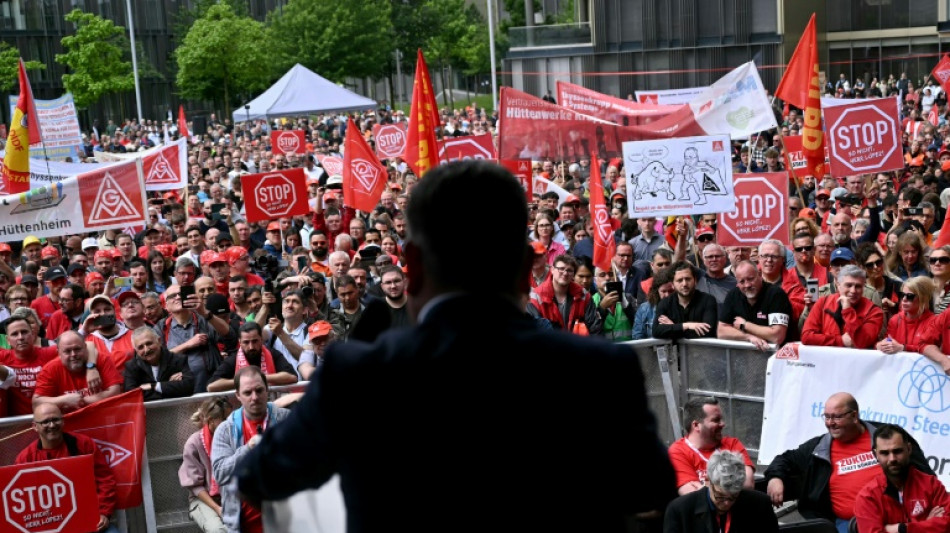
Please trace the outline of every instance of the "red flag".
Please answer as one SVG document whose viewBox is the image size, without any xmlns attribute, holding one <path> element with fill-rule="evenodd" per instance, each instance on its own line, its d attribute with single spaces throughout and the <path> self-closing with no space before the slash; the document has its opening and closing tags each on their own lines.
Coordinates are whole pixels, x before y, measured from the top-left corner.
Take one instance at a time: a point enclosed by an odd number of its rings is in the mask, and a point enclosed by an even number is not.
<svg viewBox="0 0 950 533">
<path fill-rule="evenodd" d="M 2 181 L 0 185 L 0 194 L 9 194 L 25 192 L 30 189 L 29 146 L 41 142 L 41 134 L 29 81 L 21 58 L 19 64 L 19 77 L 20 93 L 13 114 L 7 140 L 5 156 L 3 160 Z"/>
<path fill-rule="evenodd" d="M 438 164 L 436 136 L 435 130 L 438 125 L 438 110 L 435 104 L 434 92 L 423 55 L 420 48 L 418 55 L 414 84 L 406 147 L 406 151 L 403 158 L 417 176 L 421 178 L 426 172 Z"/>
<path fill-rule="evenodd" d="M 81 433 L 93 439 L 105 457 L 115 476 L 118 508 L 122 509 L 140 506 L 143 501 L 141 486 L 142 461 L 145 438 L 145 420 L 142 390 L 137 388 L 131 391 L 107 399 L 66 415 L 64 430 L 70 433 Z"/>
<path fill-rule="evenodd" d="M 190 137 L 184 110 L 183 105 L 180 104 L 179 108 L 178 119 L 178 126 L 179 132 L 182 137 Z"/>
<path fill-rule="evenodd" d="M 590 193 L 590 211 L 593 217 L 594 239 L 594 253 L 593 264 L 603 270 L 611 270 L 611 258 L 615 255 L 616 243 L 613 237 L 613 231 L 610 219 L 609 211 L 603 191 L 603 183 L 596 153 L 593 155 L 589 181 Z"/>
<path fill-rule="evenodd" d="M 825 176 L 824 159 L 824 138 L 821 122 L 821 114 L 817 42 L 815 24 L 815 15 L 813 14 L 794 52 L 787 69 L 776 91 L 776 97 L 803 110 L 804 118 L 804 126 L 802 132 L 803 151 L 807 161 L 808 173 L 818 177 Z"/>
<path fill-rule="evenodd" d="M 950 54 L 945 54 L 937 64 L 931 73 L 931 76 L 936 79 L 939 84 L 946 92 L 950 93 Z"/>
<path fill-rule="evenodd" d="M 344 161 L 342 177 L 343 199 L 344 205 L 351 206 L 363 212 L 370 212 L 374 210 L 386 186 L 388 178 L 387 170 L 378 160 L 351 118 L 349 118 L 344 141 Z"/>
<path fill-rule="evenodd" d="M 927 117 L 928 121 L 934 126 L 938 126 L 939 120 L 939 115 L 937 105 L 932 105 Z"/>
</svg>

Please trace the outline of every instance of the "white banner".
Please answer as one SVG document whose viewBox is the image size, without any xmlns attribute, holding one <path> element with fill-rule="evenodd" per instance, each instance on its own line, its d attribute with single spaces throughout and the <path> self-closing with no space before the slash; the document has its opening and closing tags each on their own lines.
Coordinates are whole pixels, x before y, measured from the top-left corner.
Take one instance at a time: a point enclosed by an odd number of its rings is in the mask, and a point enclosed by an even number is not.
<svg viewBox="0 0 950 533">
<path fill-rule="evenodd" d="M 42 136 L 42 143 L 31 145 L 30 150 L 36 154 L 40 154 L 51 159 L 64 159 L 68 157 L 78 158 L 82 147 L 81 131 L 72 94 L 68 93 L 61 97 L 51 100 L 44 100 L 34 99 L 38 119 Z M 12 117 L 18 96 L 8 96 L 10 113 Z"/>
<path fill-rule="evenodd" d="M 187 162 L 187 139 L 181 138 L 169 144 L 138 152 L 125 153 L 95 152 L 97 161 L 127 161 L 141 158 L 143 162 L 143 170 L 145 177 L 145 187 L 147 191 L 179 190 L 184 188 L 187 184 L 188 175 Z"/>
<path fill-rule="evenodd" d="M 732 176 L 731 146 L 728 134 L 713 136 L 676 138 L 671 139 L 625 142 L 623 148 L 627 186 L 628 213 L 632 217 L 680 215 L 733 212 L 736 207 Z"/>
<path fill-rule="evenodd" d="M 786 349 L 770 357 L 767 368 L 764 415 L 758 462 L 768 465 L 775 456 L 827 431 L 823 423 L 824 403 L 833 393 L 847 392 L 855 396 L 860 408 L 860 419 L 874 423 L 894 423 L 902 426 L 917 439 L 930 465 L 945 486 L 950 487 L 950 379 L 941 368 L 922 355 L 915 353 L 885 355 L 878 351 L 808 346 L 799 346 L 797 358 L 793 351 Z"/>
<path fill-rule="evenodd" d="M 739 138 L 777 127 L 776 117 L 754 63 L 750 61 L 731 71 L 715 82 L 689 102 L 696 120 L 707 134 L 729 134 L 734 138 Z"/>
<path fill-rule="evenodd" d="M 49 237 L 119 228 L 145 223 L 147 212 L 141 160 L 135 160 L 97 169 L 67 178 L 24 193 L 0 197 L 0 242 L 21 240 L 30 235 L 38 237 Z"/>
<path fill-rule="evenodd" d="M 647 90 L 635 91 L 636 101 L 644 104 L 667 105 L 675 105 L 688 104 L 696 97 L 705 91 L 708 87 L 695 87 L 693 88 L 688 88 L 661 90 Z"/>
</svg>

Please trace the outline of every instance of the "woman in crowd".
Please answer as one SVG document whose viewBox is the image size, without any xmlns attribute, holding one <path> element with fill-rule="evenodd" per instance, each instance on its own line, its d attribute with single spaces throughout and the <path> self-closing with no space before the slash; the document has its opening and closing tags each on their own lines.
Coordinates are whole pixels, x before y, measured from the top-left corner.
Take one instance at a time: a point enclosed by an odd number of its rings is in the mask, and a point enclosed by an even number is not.
<svg viewBox="0 0 950 533">
<path fill-rule="evenodd" d="M 394 257 L 397 262 L 397 266 L 402 266 L 404 262 L 402 256 L 401 248 L 399 246 L 396 237 L 389 235 L 384 235 L 381 240 L 381 247 L 382 251 L 391 256 Z"/>
<path fill-rule="evenodd" d="M 226 533 L 227 529 L 223 524 L 221 518 L 220 488 L 213 478 L 210 455 L 213 437 L 216 430 L 232 411 L 231 406 L 223 396 L 206 399 L 190 419 L 201 428 L 187 439 L 183 452 L 183 461 L 179 471 L 179 479 L 181 486 L 189 491 L 189 515 L 204 533 Z"/>
<path fill-rule="evenodd" d="M 596 294 L 599 287 L 595 289 L 594 282 L 594 276 L 595 270 L 591 259 L 585 256 L 577 257 L 578 266 L 575 274 L 574 281 L 587 291 L 593 295 L 595 295 L 595 303 L 597 303 Z"/>
<path fill-rule="evenodd" d="M 925 264 L 923 242 L 915 231 L 905 231 L 898 239 L 895 247 L 888 252 L 885 262 L 889 271 L 903 281 L 916 276 L 924 276 L 928 274 Z"/>
<path fill-rule="evenodd" d="M 174 280 L 168 273 L 168 264 L 165 257 L 157 250 L 153 250 L 149 252 L 147 260 L 148 268 L 148 280 L 147 284 L 148 290 L 159 294 L 163 293 L 168 286 L 174 284 Z"/>
<path fill-rule="evenodd" d="M 647 296 L 647 301 L 641 304 L 637 310 L 634 321 L 633 336 L 633 340 L 647 339 L 652 338 L 652 327 L 655 317 L 656 306 L 660 300 L 669 296 L 674 293 L 673 280 L 673 271 L 669 268 L 665 268 L 656 273 Z"/>
<path fill-rule="evenodd" d="M 553 240 L 554 234 L 554 219 L 544 213 L 542 213 L 537 216 L 534 226 L 534 234 L 537 240 L 545 249 L 545 258 L 548 265 L 553 265 L 554 259 L 566 253 L 566 248 L 561 244 Z"/>
<path fill-rule="evenodd" d="M 921 353 L 927 343 L 927 337 L 931 322 L 935 316 L 930 309 L 934 287 L 933 282 L 930 278 L 923 276 L 918 276 L 907 279 L 900 291 L 900 297 L 899 312 L 888 321 L 886 338 L 877 343 L 877 349 L 887 354 L 891 354 L 904 351 Z"/>
<path fill-rule="evenodd" d="M 867 274 L 867 284 L 873 288 L 881 298 L 881 306 L 885 313 L 885 320 L 891 317 L 899 304 L 901 281 L 888 273 L 885 268 L 884 256 L 875 243 L 863 243 L 857 248 L 856 259 L 858 265 L 863 267 Z"/>
<path fill-rule="evenodd" d="M 946 245 L 941 247 L 933 249 L 928 260 L 930 267 L 930 271 L 934 284 L 934 294 L 933 303 L 934 313 L 938 315 L 942 314 L 950 304 L 950 245 Z"/>
<path fill-rule="evenodd" d="M 791 226 L 792 230 L 791 235 L 794 239 L 794 237 L 803 233 L 810 235 L 813 238 L 818 236 L 820 229 L 814 221 L 805 217 L 798 217 L 793 220 Z"/>
</svg>

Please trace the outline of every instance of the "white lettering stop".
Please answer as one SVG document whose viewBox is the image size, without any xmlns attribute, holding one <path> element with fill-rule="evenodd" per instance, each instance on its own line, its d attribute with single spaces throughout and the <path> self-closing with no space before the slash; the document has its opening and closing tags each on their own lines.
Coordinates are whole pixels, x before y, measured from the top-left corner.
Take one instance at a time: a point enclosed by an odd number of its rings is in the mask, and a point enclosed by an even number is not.
<svg viewBox="0 0 950 533">
<path fill-rule="evenodd" d="M 41 485 L 33 487 L 15 488 L 10 491 L 10 498 L 13 503 L 13 512 L 18 513 L 32 513 L 61 506 L 63 498 L 67 496 L 67 486 L 63 483 L 56 482 L 49 485 Z"/>
<path fill-rule="evenodd" d="M 891 127 L 886 121 L 878 120 L 878 121 L 842 126 L 838 128 L 837 135 L 838 145 L 842 150 L 880 145 L 885 142 L 887 135 L 891 133 Z"/>
<path fill-rule="evenodd" d="M 763 195 L 742 195 L 736 194 L 736 210 L 731 213 L 724 214 L 733 219 L 740 218 L 745 219 L 760 218 L 764 218 L 780 205 L 780 200 L 774 195 L 769 194 Z"/>
<path fill-rule="evenodd" d="M 257 190 L 259 204 L 267 205 L 280 204 L 287 200 L 292 195 L 292 189 L 291 185 L 285 183 L 280 185 L 261 187 Z"/>
</svg>

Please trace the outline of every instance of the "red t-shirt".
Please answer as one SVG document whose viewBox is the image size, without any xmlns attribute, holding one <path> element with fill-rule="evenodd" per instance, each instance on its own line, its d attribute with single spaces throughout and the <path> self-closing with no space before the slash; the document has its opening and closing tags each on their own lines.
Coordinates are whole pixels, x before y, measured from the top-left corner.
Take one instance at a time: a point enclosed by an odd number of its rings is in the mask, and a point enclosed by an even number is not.
<svg viewBox="0 0 950 533">
<path fill-rule="evenodd" d="M 719 448 L 701 449 L 695 448 L 685 437 L 674 442 L 670 447 L 668 453 L 676 475 L 676 484 L 678 488 L 690 482 L 695 481 L 705 484 L 708 459 L 716 450 L 724 450 L 741 453 L 747 466 L 755 468 L 743 444 L 737 438 L 724 436 Z"/>
<path fill-rule="evenodd" d="M 13 416 L 32 414 L 32 399 L 36 387 L 37 377 L 44 365 L 54 359 L 58 359 L 58 352 L 55 346 L 47 347 L 34 347 L 30 358 L 22 360 L 17 358 L 13 349 L 0 349 L 0 363 L 14 369 L 16 373 L 16 381 L 8 391 L 8 415 Z"/>
<path fill-rule="evenodd" d="M 30 307 L 35 311 L 36 311 L 44 327 L 48 326 L 50 318 L 55 312 L 61 308 L 58 304 L 53 303 L 48 294 L 34 299 L 30 305 Z"/>
<path fill-rule="evenodd" d="M 74 392 L 80 394 L 83 398 L 90 395 L 87 384 L 85 368 L 78 374 L 69 372 L 58 356 L 44 366 L 36 378 L 36 386 L 34 394 L 38 396 L 55 397 Z M 118 373 L 112 360 L 108 357 L 100 357 L 97 364 L 102 382 L 102 389 L 104 390 L 114 385 L 122 386 L 123 381 Z"/>
<path fill-rule="evenodd" d="M 105 354 L 111 358 L 117 372 L 120 376 L 124 374 L 124 370 L 126 363 L 134 357 L 134 349 L 132 343 L 132 330 L 126 329 L 123 333 L 111 339 L 107 340 L 98 331 L 87 336 L 85 341 L 94 343 L 100 355 Z"/>
<path fill-rule="evenodd" d="M 241 502 L 241 511 L 240 524 L 242 533 L 261 533 L 263 532 L 261 511 L 246 502 Z M 243 428 L 243 438 L 244 444 L 247 444 L 251 438 L 258 434 L 257 428 L 260 423 L 250 421 L 244 416 L 242 416 Z"/>
<path fill-rule="evenodd" d="M 870 432 L 865 431 L 860 437 L 849 443 L 842 443 L 837 440 L 832 440 L 831 453 L 832 472 L 829 485 L 831 501 L 834 513 L 838 518 L 847 520 L 854 516 L 853 508 L 855 499 L 859 491 L 881 471 L 880 467 L 871 449 Z"/>
</svg>

